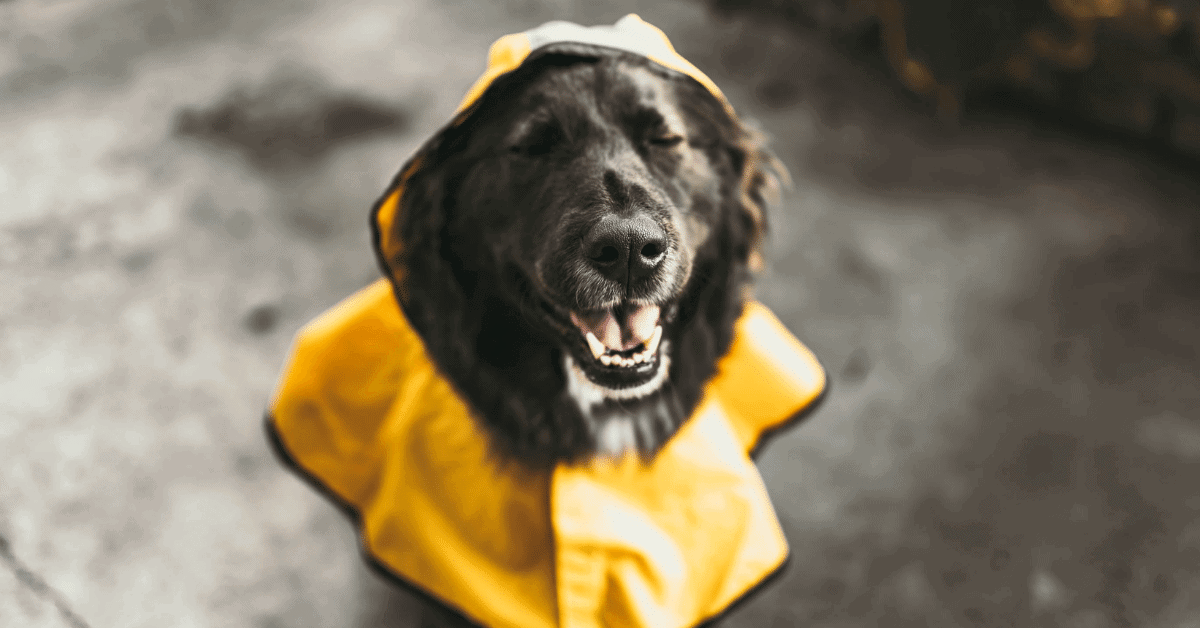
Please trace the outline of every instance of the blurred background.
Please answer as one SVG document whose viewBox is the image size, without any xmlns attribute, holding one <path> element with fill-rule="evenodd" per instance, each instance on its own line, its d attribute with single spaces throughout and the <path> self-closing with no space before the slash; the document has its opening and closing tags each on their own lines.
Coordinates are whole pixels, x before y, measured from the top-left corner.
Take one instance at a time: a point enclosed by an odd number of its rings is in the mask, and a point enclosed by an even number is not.
<svg viewBox="0 0 1200 628">
<path fill-rule="evenodd" d="M 1103 0 L 748 0 L 500 0 L 1 0 L 0 10 L 0 627 L 409 627 L 415 602 L 377 579 L 359 560 L 353 531 L 341 514 L 279 465 L 266 448 L 259 419 L 297 327 L 378 275 L 368 243 L 367 208 L 412 150 L 442 124 L 483 67 L 487 47 L 496 37 L 554 19 L 607 24 L 632 11 L 665 30 L 680 51 L 722 86 L 739 111 L 765 128 L 796 183 L 776 212 L 759 295 L 827 365 L 833 390 L 820 411 L 768 447 L 760 466 L 793 549 L 791 570 L 728 618 L 728 627 L 1018 626 L 1195 628 L 1200 625 L 1200 188 L 1200 65 L 1196 2 Z"/>
</svg>

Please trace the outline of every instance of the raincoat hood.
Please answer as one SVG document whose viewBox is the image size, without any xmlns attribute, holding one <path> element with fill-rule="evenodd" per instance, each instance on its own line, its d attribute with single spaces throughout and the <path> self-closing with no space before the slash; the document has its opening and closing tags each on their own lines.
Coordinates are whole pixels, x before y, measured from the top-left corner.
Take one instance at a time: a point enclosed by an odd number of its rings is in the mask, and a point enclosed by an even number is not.
<svg viewBox="0 0 1200 628">
<path fill-rule="evenodd" d="M 267 412 L 267 432 L 280 458 L 352 516 L 366 559 L 386 576 L 482 625 L 513 628 L 688 627 L 717 617 L 782 568 L 788 556 L 786 540 L 750 455 L 767 433 L 789 423 L 823 396 L 827 378 L 814 356 L 761 304 L 750 302 L 736 325 L 735 338 L 693 415 L 650 464 L 631 457 L 535 472 L 495 461 L 469 407 L 439 371 L 397 302 L 397 271 L 385 265 L 401 244 L 388 240 L 407 176 L 420 166 L 422 151 L 417 152 L 378 203 L 372 217 L 377 251 L 386 275 L 300 329 Z M 487 71 L 468 93 L 450 127 L 469 117 L 484 93 L 514 69 L 547 51 L 592 55 L 613 51 L 638 54 L 699 81 L 728 107 L 717 86 L 674 51 L 662 32 L 631 14 L 610 27 L 587 28 L 559 21 L 498 40 L 490 50 Z"/>
<path fill-rule="evenodd" d="M 631 13 L 610 26 L 585 27 L 565 21 L 553 21 L 526 32 L 504 36 L 490 47 L 486 71 L 471 87 L 460 103 L 451 122 L 419 149 L 402 169 L 377 206 L 372 219 L 376 251 L 386 272 L 394 276 L 403 274 L 403 270 L 392 265 L 402 246 L 393 239 L 392 228 L 404 189 L 404 183 L 422 163 L 426 152 L 439 143 L 447 129 L 458 126 L 478 111 L 477 105 L 488 90 L 501 84 L 513 70 L 551 54 L 563 54 L 593 58 L 619 54 L 635 54 L 646 58 L 669 70 L 675 71 L 700 83 L 734 116 L 734 110 L 721 91 L 710 78 L 676 52 L 664 32 Z"/>
</svg>

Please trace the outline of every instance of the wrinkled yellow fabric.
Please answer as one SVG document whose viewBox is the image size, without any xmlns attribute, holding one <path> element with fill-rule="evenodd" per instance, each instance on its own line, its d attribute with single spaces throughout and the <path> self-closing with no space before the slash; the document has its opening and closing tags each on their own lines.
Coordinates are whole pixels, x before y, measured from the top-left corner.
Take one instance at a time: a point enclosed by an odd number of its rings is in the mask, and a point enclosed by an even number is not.
<svg viewBox="0 0 1200 628">
<path fill-rule="evenodd" d="M 487 441 L 465 403 L 438 371 L 400 309 L 387 279 L 381 279 L 321 315 L 298 333 L 269 408 L 271 427 L 288 457 L 359 516 L 363 549 L 388 571 L 484 625 L 510 628 L 689 627 L 717 614 L 773 572 L 787 559 L 787 545 L 761 480 L 748 454 L 763 434 L 811 404 L 825 389 L 825 374 L 815 358 L 762 304 L 750 303 L 737 323 L 735 340 L 695 413 L 648 467 L 633 458 L 535 473 L 499 464 L 488 455 Z M 711 81 L 675 53 L 661 31 L 630 15 L 603 32 L 558 22 L 500 40 L 490 49 L 488 70 L 460 105 L 460 115 L 499 77 L 520 65 L 533 49 L 530 41 L 580 41 L 626 48 L 696 78 L 729 106 Z M 404 187 L 398 185 L 376 211 L 377 245 L 388 259 L 402 244 L 388 240 Z M 421 165 L 419 154 L 407 165 L 406 176 Z"/>
<path fill-rule="evenodd" d="M 361 516 L 363 548 L 388 569 L 485 625 L 510 627 L 691 626 L 718 612 L 775 570 L 787 557 L 787 546 L 765 490 L 748 453 L 762 433 L 810 404 L 824 388 L 824 373 L 814 358 L 765 307 L 751 302 L 737 325 L 737 336 L 696 413 L 648 467 L 632 459 L 577 468 L 561 466 L 548 476 L 502 468 L 488 457 L 486 443 L 469 410 L 431 362 L 421 342 L 400 311 L 387 280 L 380 279 L 301 329 L 270 408 L 274 427 L 291 458 Z"/>
</svg>

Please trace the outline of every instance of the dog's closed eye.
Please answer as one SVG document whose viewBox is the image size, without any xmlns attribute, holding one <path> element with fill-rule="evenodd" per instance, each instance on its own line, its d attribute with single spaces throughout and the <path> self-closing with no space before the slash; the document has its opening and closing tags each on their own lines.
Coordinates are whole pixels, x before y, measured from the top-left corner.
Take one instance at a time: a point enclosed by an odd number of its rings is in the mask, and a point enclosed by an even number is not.
<svg viewBox="0 0 1200 628">
<path fill-rule="evenodd" d="M 682 135 L 671 133 L 667 130 L 654 135 L 648 139 L 648 143 L 654 146 L 668 148 L 674 147 L 682 143 L 685 139 Z"/>
<path fill-rule="evenodd" d="M 630 115 L 627 123 L 632 130 L 633 135 L 649 146 L 659 148 L 673 148 L 684 142 L 686 138 L 678 128 L 678 124 L 672 124 L 656 109 L 645 107 L 640 107 Z"/>
</svg>

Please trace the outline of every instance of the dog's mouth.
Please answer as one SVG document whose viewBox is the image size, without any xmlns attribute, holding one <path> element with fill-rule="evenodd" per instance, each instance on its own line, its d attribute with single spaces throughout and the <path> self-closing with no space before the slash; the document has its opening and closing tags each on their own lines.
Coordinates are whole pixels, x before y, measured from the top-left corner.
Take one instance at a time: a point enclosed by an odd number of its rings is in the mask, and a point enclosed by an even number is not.
<svg viewBox="0 0 1200 628">
<path fill-rule="evenodd" d="M 571 321 L 583 336 L 594 362 L 604 367 L 626 370 L 652 366 L 656 359 L 661 342 L 663 330 L 660 320 L 661 308 L 655 305 L 623 305 L 614 308 L 589 312 L 571 312 Z"/>
<path fill-rule="evenodd" d="M 608 309 L 570 312 L 570 319 L 576 333 L 574 361 L 569 361 L 569 368 L 577 369 L 577 375 L 588 379 L 605 398 L 632 398 L 653 392 L 662 384 L 666 374 L 667 360 L 662 354 L 666 352 L 668 343 L 664 339 L 664 320 L 662 307 L 655 305 L 624 303 Z"/>
</svg>

